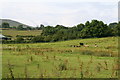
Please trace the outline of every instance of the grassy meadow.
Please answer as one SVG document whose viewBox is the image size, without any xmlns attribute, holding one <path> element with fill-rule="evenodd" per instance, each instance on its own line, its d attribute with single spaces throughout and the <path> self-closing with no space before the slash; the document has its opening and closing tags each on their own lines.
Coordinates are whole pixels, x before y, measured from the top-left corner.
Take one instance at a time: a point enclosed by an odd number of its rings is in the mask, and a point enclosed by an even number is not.
<svg viewBox="0 0 120 80">
<path fill-rule="evenodd" d="M 41 34 L 42 31 L 40 30 L 18 30 L 11 29 L 7 30 L 2 30 L 2 34 L 4 35 L 8 35 L 13 37 L 11 38 L 16 38 L 17 34 L 18 35 L 30 36 L 28 35 L 36 36 L 40 34 Z"/>
<path fill-rule="evenodd" d="M 2 57 L 2 77 L 5 78 L 12 78 L 10 77 L 19 78 L 117 78 L 118 65 L 116 64 L 118 60 L 117 61 L 118 49 L 118 38 L 116 37 L 108 37 L 104 38 L 99 38 L 81 39 L 73 40 L 49 43 L 40 43 L 20 44 L 3 44 L 2 46 L 3 50 Z M 83 43 L 89 46 L 84 46 L 76 47 L 70 45 L 79 45 L 79 43 Z M 97 44 L 97 47 L 94 45 Z M 2 33 L 5 34 L 5 33 L 6 32 Z"/>
</svg>

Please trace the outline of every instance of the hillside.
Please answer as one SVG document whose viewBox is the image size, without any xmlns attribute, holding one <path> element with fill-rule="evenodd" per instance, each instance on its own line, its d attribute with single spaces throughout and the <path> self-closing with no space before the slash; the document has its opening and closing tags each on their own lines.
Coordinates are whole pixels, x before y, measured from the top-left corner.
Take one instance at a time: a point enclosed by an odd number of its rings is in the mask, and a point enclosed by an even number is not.
<svg viewBox="0 0 120 80">
<path fill-rule="evenodd" d="M 12 27 L 14 26 L 17 27 L 20 25 L 23 25 L 24 28 L 29 27 L 33 27 L 22 23 L 20 23 L 20 22 L 8 19 L 0 19 L 0 25 L 1 27 L 2 23 L 9 23 L 9 26 Z"/>
<path fill-rule="evenodd" d="M 48 43 L 43 43 L 15 44 L 3 44 L 3 52 L 2 56 L 3 66 L 2 71 L 3 69 L 3 75 L 2 73 L 3 78 L 6 78 L 6 76 L 11 77 L 10 73 L 8 63 L 13 66 L 12 67 L 13 73 L 15 78 L 26 78 L 23 76 L 28 75 L 29 78 L 72 78 L 70 77 L 77 78 L 117 78 L 118 75 L 116 73 L 118 70 L 118 68 L 116 68 L 117 64 L 116 64 L 118 57 L 117 58 L 118 52 L 118 48 L 117 50 L 118 42 L 118 37 L 106 37 L 104 38 L 97 38 L 81 39 L 65 41 L 56 42 Z M 79 45 L 80 42 L 86 44 L 84 45 L 89 45 L 89 47 L 82 46 L 80 47 L 72 47 L 69 45 Z M 97 46 L 99 47 L 95 47 L 95 44 L 99 45 Z"/>
<path fill-rule="evenodd" d="M 40 35 L 42 32 L 42 30 L 28 30 L 30 31 L 26 30 L 15 30 L 9 29 L 11 30 L 2 30 L 2 34 L 6 36 L 11 36 L 12 38 L 16 38 L 17 35 L 30 36 L 30 35 L 35 36 Z M 11 32 L 12 32 L 12 33 L 11 34 Z"/>
</svg>

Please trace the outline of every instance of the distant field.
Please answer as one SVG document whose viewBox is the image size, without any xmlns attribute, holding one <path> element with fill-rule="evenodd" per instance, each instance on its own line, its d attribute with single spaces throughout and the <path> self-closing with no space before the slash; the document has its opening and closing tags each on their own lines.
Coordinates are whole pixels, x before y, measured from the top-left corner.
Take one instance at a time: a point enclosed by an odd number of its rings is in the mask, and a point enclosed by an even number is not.
<svg viewBox="0 0 120 80">
<path fill-rule="evenodd" d="M 26 31 L 20 30 L 2 30 L 2 34 L 4 35 L 8 35 L 13 37 L 14 38 L 18 35 L 24 35 L 22 36 L 31 35 L 33 36 L 40 35 L 42 31 L 40 30 L 29 30 L 31 31 L 25 30 Z"/>
<path fill-rule="evenodd" d="M 3 75 L 2 74 L 3 78 L 9 78 L 11 77 L 11 73 L 10 70 L 11 68 L 14 77 L 17 78 L 116 78 L 119 76 L 117 75 L 118 69 L 117 65 L 118 45 L 118 38 L 116 37 L 109 37 L 105 38 L 99 38 L 81 39 L 75 40 L 65 41 L 50 43 L 33 43 L 27 44 L 3 44 L 3 50 L 2 59 L 3 57 L 2 63 L 3 67 L 2 71 Z M 89 45 L 89 47 L 83 47 L 85 46 L 77 47 L 70 46 L 73 45 L 79 45 L 80 42 L 86 44 L 84 45 Z M 95 44 L 97 44 L 97 47 L 95 47 Z"/>
</svg>

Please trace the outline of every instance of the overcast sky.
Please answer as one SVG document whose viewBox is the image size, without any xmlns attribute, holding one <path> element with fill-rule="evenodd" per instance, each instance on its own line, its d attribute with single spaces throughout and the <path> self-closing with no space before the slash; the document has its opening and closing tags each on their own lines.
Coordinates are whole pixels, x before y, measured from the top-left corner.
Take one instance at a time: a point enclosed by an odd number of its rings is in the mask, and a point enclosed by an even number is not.
<svg viewBox="0 0 120 80">
<path fill-rule="evenodd" d="M 77 0 L 42 0 L 36 1 L 38 0 L 11 0 L 13 1 L 8 0 L 4 0 L 2 3 L 2 18 L 6 19 L 10 19 L 18 21 L 28 25 L 34 26 L 42 24 L 46 25 L 50 25 L 54 26 L 58 24 L 60 24 L 66 26 L 72 26 L 76 25 L 80 23 L 85 23 L 87 21 L 91 21 L 93 19 L 101 20 L 108 24 L 112 22 L 117 22 L 118 20 L 118 1 L 116 0 L 115 1 L 111 0 L 106 0 L 99 2 L 95 0 L 92 0 L 88 2 L 87 0 L 83 1 Z"/>
</svg>

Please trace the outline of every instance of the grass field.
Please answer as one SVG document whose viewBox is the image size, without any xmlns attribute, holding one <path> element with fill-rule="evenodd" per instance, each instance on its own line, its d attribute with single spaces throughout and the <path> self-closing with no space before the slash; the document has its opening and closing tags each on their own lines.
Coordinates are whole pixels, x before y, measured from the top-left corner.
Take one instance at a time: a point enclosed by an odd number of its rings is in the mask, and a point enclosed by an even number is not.
<svg viewBox="0 0 120 80">
<path fill-rule="evenodd" d="M 4 35 L 8 35 L 13 37 L 14 38 L 18 35 L 25 35 L 23 36 L 32 35 L 33 36 L 40 35 L 42 31 L 40 30 L 24 30 L 26 31 L 22 30 L 16 30 L 10 29 L 12 30 L 8 29 L 10 30 L 2 30 L 2 34 Z"/>
<path fill-rule="evenodd" d="M 50 43 L 43 43 L 23 44 L 3 44 L 2 65 L 3 69 L 2 70 L 3 75 L 1 76 L 4 78 L 8 78 L 12 77 L 19 78 L 115 78 L 119 75 L 117 75 L 118 67 L 117 62 L 118 48 L 118 38 L 116 37 L 108 37 L 106 38 L 98 38 L 82 39 L 65 41 Z M 77 47 L 71 47 L 71 45 L 79 45 L 80 41 L 81 42 L 85 44 L 90 46 L 88 47 L 83 47 L 85 46 Z M 94 47 L 96 43 L 98 47 Z"/>
</svg>

